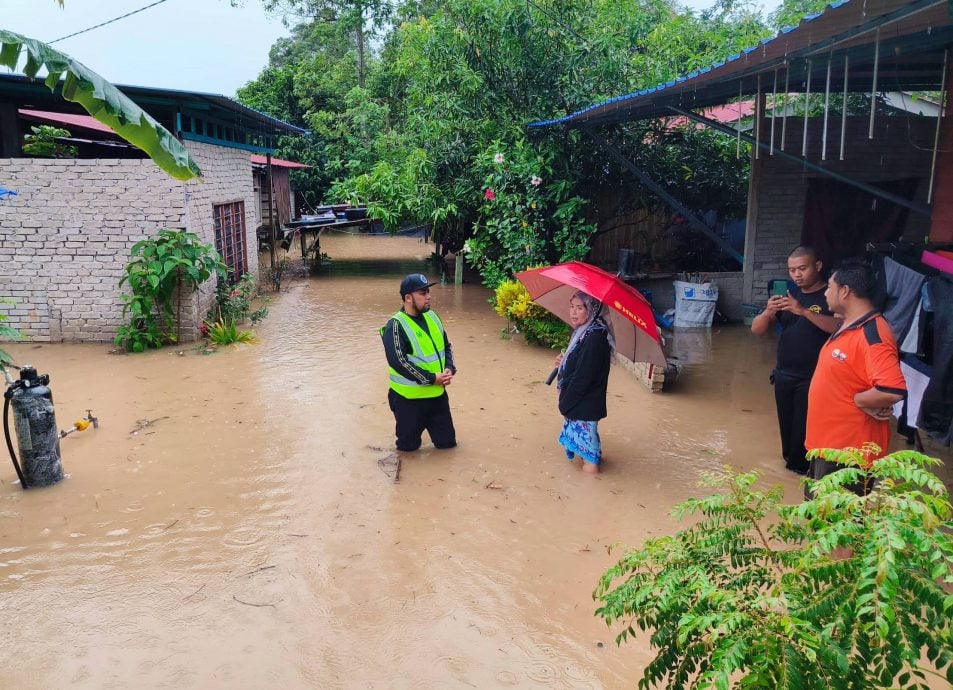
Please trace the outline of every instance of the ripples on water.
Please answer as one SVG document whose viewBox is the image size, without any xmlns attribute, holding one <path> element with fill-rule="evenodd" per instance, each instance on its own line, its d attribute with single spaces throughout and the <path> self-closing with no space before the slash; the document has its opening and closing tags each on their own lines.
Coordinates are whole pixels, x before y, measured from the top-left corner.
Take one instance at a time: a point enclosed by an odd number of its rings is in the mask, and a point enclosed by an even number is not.
<svg viewBox="0 0 953 690">
<path fill-rule="evenodd" d="M 618 687 L 635 685 L 650 654 L 641 642 L 617 649 L 604 625 L 593 617 L 591 593 L 599 575 L 612 561 L 605 546 L 618 541 L 631 544 L 676 528 L 667 511 L 691 493 L 698 473 L 728 461 L 742 468 L 757 467 L 797 495 L 797 482 L 781 470 L 776 448 L 774 408 L 767 379 L 772 349 L 741 331 L 680 335 L 674 344 L 687 368 L 673 394 L 651 396 L 618 367 L 610 375 L 609 417 L 600 426 L 606 453 L 606 474 L 588 477 L 564 460 L 555 440 L 560 427 L 555 391 L 542 383 L 552 364 L 552 353 L 499 337 L 502 323 L 487 306 L 488 291 L 477 285 L 434 287 L 434 307 L 448 327 L 460 372 L 449 391 L 461 447 L 445 453 L 427 447 L 405 460 L 399 485 L 377 465 L 393 448 L 393 419 L 386 405 L 386 366 L 378 330 L 399 306 L 398 283 L 407 272 L 438 278 L 426 261 L 433 247 L 412 239 L 329 236 L 321 246 L 335 260 L 324 274 L 291 281 L 259 330 L 261 344 L 204 356 L 170 350 L 139 356 L 110 356 L 99 346 L 10 347 L 52 373 L 58 408 L 67 415 L 91 405 L 103 421 L 100 429 L 62 441 L 70 479 L 51 489 L 24 492 L 9 483 L 0 485 L 0 594 L 5 616 L 0 688 L 210 687 Z"/>
</svg>

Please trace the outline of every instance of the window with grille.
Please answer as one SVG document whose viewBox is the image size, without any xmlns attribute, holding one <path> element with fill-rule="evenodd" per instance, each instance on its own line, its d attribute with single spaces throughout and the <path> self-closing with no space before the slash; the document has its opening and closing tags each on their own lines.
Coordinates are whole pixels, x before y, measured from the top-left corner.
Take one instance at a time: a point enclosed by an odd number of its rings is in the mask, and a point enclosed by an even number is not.
<svg viewBox="0 0 953 690">
<path fill-rule="evenodd" d="M 216 248 L 229 268 L 228 279 L 230 283 L 236 283 L 247 270 L 246 236 L 245 229 L 245 210 L 243 200 L 225 204 L 213 205 L 213 213 Z"/>
</svg>

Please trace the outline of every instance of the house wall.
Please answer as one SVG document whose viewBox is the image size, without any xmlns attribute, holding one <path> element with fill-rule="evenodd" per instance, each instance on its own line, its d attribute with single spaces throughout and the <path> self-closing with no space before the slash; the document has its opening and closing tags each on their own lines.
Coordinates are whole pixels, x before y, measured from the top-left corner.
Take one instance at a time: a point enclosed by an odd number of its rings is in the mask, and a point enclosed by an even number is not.
<svg viewBox="0 0 953 690">
<path fill-rule="evenodd" d="M 248 151 L 223 147 L 194 141 L 184 141 L 185 145 L 203 173 L 203 180 L 191 180 L 182 184 L 187 201 L 187 216 L 186 227 L 199 236 L 202 241 L 215 245 L 213 210 L 214 205 L 244 200 L 245 214 L 245 239 L 247 271 L 258 277 L 259 272 L 256 229 L 260 222 L 260 212 Z M 183 318 L 182 338 L 185 342 L 199 339 L 199 326 L 214 301 L 215 281 L 209 280 L 183 304 L 183 314 L 188 314 L 188 319 Z"/>
<path fill-rule="evenodd" d="M 0 206 L 0 281 L 2 296 L 11 298 L 16 304 L 0 306 L 10 318 L 10 324 L 31 340 L 43 342 L 110 342 L 122 321 L 119 282 L 132 245 L 164 227 L 184 227 L 186 214 L 185 200 L 178 183 L 160 171 L 151 160 L 77 160 L 16 158 L 0 160 L 0 176 L 6 186 L 19 194 Z"/>
<path fill-rule="evenodd" d="M 259 220 L 247 152 L 188 141 L 190 151 L 204 174 L 204 181 L 177 182 L 158 169 L 151 160 L 107 159 L 72 160 L 15 158 L 0 159 L 0 179 L 19 194 L 0 206 L 0 296 L 12 298 L 14 305 L 0 304 L 0 309 L 10 317 L 10 325 L 20 330 L 28 340 L 43 342 L 111 342 L 122 321 L 119 282 L 133 245 L 164 227 L 189 228 L 205 242 L 214 243 L 212 204 L 245 200 L 249 270 L 257 274 L 258 266 L 254 230 Z M 214 281 L 209 281 L 183 304 L 183 341 L 198 338 L 198 325 L 214 298 Z"/>
<path fill-rule="evenodd" d="M 909 177 L 922 178 L 914 200 L 925 205 L 935 129 L 935 119 L 909 116 L 884 117 L 877 117 L 874 139 L 868 139 L 869 118 L 865 117 L 848 118 L 845 145 L 845 161 L 839 161 L 840 118 L 833 117 L 829 120 L 827 161 L 821 163 L 822 118 L 815 118 L 808 121 L 808 159 L 838 173 L 866 182 L 886 181 Z M 786 277 L 787 256 L 801 241 L 808 181 L 812 178 L 829 179 L 792 161 L 788 161 L 762 150 L 758 164 L 751 169 L 758 170 L 748 227 L 745 268 L 744 302 L 761 304 L 766 301 L 768 280 Z M 788 121 L 785 143 L 785 152 L 798 155 L 802 152 L 803 119 L 791 117 Z M 918 241 L 929 234 L 929 218 L 909 212 L 903 235 L 904 240 Z M 775 143 L 780 144 L 781 120 L 775 123 Z M 770 119 L 762 130 L 765 142 L 770 135 Z"/>
</svg>

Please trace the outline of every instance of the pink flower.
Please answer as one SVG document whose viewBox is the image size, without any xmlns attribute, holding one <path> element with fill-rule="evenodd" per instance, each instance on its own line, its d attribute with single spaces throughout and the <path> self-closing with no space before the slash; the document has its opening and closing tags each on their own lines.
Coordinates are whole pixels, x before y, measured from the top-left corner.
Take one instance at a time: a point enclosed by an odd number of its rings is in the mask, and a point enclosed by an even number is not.
<svg viewBox="0 0 953 690">
<path fill-rule="evenodd" d="M 491 201 L 495 200 L 496 196 L 493 190 L 488 187 L 484 192 L 483 196 L 485 200 Z"/>
<path fill-rule="evenodd" d="M 229 293 L 230 298 L 231 297 L 237 297 L 239 294 L 239 290 L 235 289 Z"/>
<path fill-rule="evenodd" d="M 202 336 L 206 336 L 207 335 L 209 331 L 209 327 L 207 323 L 203 322 L 202 322 L 199 328 L 200 332 Z"/>
<path fill-rule="evenodd" d="M 502 153 L 496 153 L 494 157 L 494 163 L 498 164 L 502 164 L 504 161 L 504 157 Z"/>
<path fill-rule="evenodd" d="M 536 187 L 540 186 L 542 180 L 539 176 L 533 175 L 530 182 L 532 186 Z"/>
</svg>

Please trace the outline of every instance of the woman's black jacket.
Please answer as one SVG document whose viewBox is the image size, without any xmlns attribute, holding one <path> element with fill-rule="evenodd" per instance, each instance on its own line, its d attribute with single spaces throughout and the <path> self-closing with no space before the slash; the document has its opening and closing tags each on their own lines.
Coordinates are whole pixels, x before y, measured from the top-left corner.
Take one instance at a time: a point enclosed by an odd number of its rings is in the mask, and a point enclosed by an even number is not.
<svg viewBox="0 0 953 690">
<path fill-rule="evenodd" d="M 597 421 L 607 416 L 606 404 L 607 386 L 611 353 L 605 328 L 597 325 L 589 330 L 578 344 L 566 357 L 565 364 L 562 370 L 559 397 L 559 411 L 565 417 L 572 420 Z"/>
</svg>

